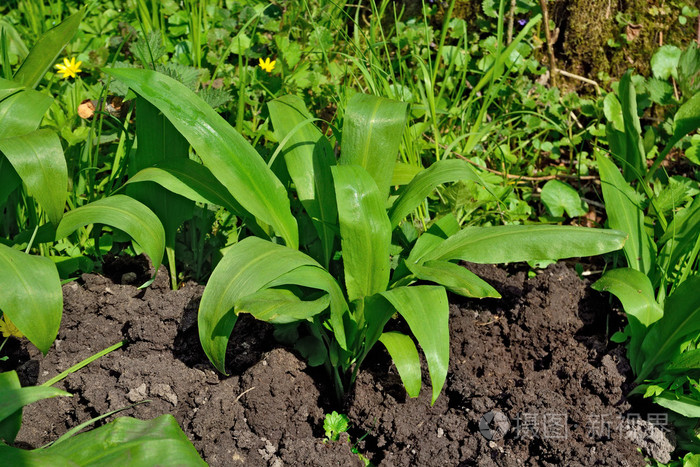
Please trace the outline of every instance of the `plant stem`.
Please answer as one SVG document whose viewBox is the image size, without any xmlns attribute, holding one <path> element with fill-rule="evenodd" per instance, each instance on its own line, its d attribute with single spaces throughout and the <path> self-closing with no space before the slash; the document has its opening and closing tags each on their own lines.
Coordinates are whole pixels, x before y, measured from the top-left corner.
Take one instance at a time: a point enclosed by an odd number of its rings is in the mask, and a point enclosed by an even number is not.
<svg viewBox="0 0 700 467">
<path fill-rule="evenodd" d="M 551 33 L 549 27 L 549 19 L 547 6 L 546 4 L 547 0 L 540 0 L 541 10 L 542 10 L 544 27 L 547 44 L 549 55 L 550 69 L 550 73 L 551 83 L 552 87 L 557 87 L 557 80 L 556 75 L 557 71 L 555 63 L 555 60 L 553 48 L 553 43 Z"/>
</svg>

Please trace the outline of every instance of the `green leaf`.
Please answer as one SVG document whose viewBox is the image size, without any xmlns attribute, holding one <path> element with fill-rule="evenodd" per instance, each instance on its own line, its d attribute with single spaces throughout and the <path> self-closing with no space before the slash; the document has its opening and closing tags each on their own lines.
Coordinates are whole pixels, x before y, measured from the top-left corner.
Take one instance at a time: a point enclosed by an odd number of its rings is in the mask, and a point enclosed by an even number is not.
<svg viewBox="0 0 700 467">
<path fill-rule="evenodd" d="M 407 118 L 408 104 L 365 94 L 355 94 L 348 102 L 345 113 L 342 132 L 342 146 L 339 164 L 344 165 L 358 165 L 364 168 L 374 180 L 378 188 L 381 199 L 387 199 L 394 168 Z"/>
<path fill-rule="evenodd" d="M 18 433 L 21 427 L 22 417 L 22 411 L 19 407 L 15 412 L 5 418 L 0 420 L 0 443 L 13 444 Z M 21 387 L 16 371 L 10 371 L 8 372 L 0 373 L 0 391 L 7 389 L 19 390 Z"/>
<path fill-rule="evenodd" d="M 569 185 L 563 182 L 556 180 L 550 180 L 542 187 L 541 196 L 541 200 L 551 215 L 557 217 L 562 217 L 565 210 L 569 217 L 577 217 L 585 215 L 587 212 L 586 204 L 581 200 L 577 191 Z"/>
<path fill-rule="evenodd" d="M 327 267 L 333 254 L 333 248 L 335 236 L 333 229 L 337 221 L 337 211 L 330 167 L 335 165 L 335 156 L 328 140 L 312 122 L 312 117 L 307 110 L 302 99 L 296 96 L 287 95 L 267 103 L 277 140 L 281 142 L 287 140 L 282 153 L 285 159 L 287 169 L 294 183 L 300 201 L 311 218 L 322 244 L 323 257 L 322 264 Z"/>
<path fill-rule="evenodd" d="M 296 250 L 254 237 L 249 237 L 231 247 L 212 273 L 201 299 L 198 317 L 199 335 L 202 346 L 209 359 L 220 372 L 225 373 L 225 356 L 228 340 L 237 320 L 236 307 L 243 299 L 265 288 L 283 285 L 281 278 L 285 279 L 286 284 L 294 283 L 295 275 L 286 273 L 301 269 L 296 277 L 299 283 L 304 278 L 310 281 L 303 286 L 327 291 L 331 296 L 331 307 L 343 307 L 342 294 L 338 300 L 338 290 L 331 291 L 329 283 L 337 283 L 321 267 L 315 260 Z M 310 272 L 302 266 L 312 266 L 326 278 L 326 282 Z M 336 310 L 336 314 L 342 316 L 344 312 Z"/>
<path fill-rule="evenodd" d="M 617 343 L 622 343 L 626 342 L 628 338 L 627 334 L 623 333 L 624 332 L 616 331 L 610 338 L 611 341 Z"/>
<path fill-rule="evenodd" d="M 172 192 L 197 202 L 217 205 L 224 207 L 236 215 L 244 215 L 245 211 L 228 191 L 205 166 L 189 159 L 177 159 L 158 163 L 155 167 L 145 168 L 128 179 L 127 184 L 146 182 L 153 182 Z"/>
<path fill-rule="evenodd" d="M 631 364 L 636 374 L 640 371 L 643 360 L 641 353 L 641 347 L 649 326 L 663 317 L 663 309 L 656 301 L 653 287 L 649 278 L 641 272 L 630 268 L 619 268 L 608 271 L 596 282 L 591 287 L 596 290 L 609 292 L 616 296 L 622 304 L 629 321 L 630 329 L 630 341 L 628 351 L 628 355 Z"/>
<path fill-rule="evenodd" d="M 422 349 L 427 361 L 432 387 L 432 404 L 434 404 L 441 391 L 446 379 L 449 361 L 449 305 L 445 289 L 438 286 L 415 286 L 411 287 L 399 287 L 380 293 L 390 302 L 406 321 Z"/>
<path fill-rule="evenodd" d="M 501 298 L 500 294 L 491 286 L 482 279 L 464 267 L 456 264 L 445 261 L 428 261 L 422 264 L 407 263 L 409 270 L 419 279 L 434 282 L 445 287 L 452 292 L 466 297 L 483 298 L 489 297 L 496 298 Z"/>
<path fill-rule="evenodd" d="M 391 186 L 400 185 L 406 185 L 412 181 L 415 176 L 424 170 L 422 167 L 417 167 L 413 165 L 400 162 L 396 162 L 395 164 L 391 182 Z"/>
<path fill-rule="evenodd" d="M 693 349 L 684 352 L 674 358 L 665 366 L 664 371 L 682 373 L 686 373 L 690 370 L 696 370 L 700 368 L 700 349 Z"/>
<path fill-rule="evenodd" d="M 673 136 L 672 140 L 673 144 L 678 141 L 691 132 L 697 130 L 700 125 L 700 93 L 697 93 L 681 106 L 676 113 L 674 117 L 673 130 Z"/>
<path fill-rule="evenodd" d="M 332 167 L 340 227 L 341 242 L 347 294 L 350 301 L 386 290 L 389 279 L 389 248 L 391 240 L 391 226 L 384 207 L 384 200 L 372 178 L 362 167 L 349 165 Z"/>
<path fill-rule="evenodd" d="M 397 226 L 403 218 L 411 212 L 424 201 L 427 196 L 431 194 L 436 187 L 444 183 L 453 182 L 461 180 L 469 180 L 483 185 L 484 183 L 476 172 L 466 161 L 458 160 L 443 160 L 434 163 L 427 169 L 416 175 L 413 179 L 400 193 L 398 198 L 391 207 L 389 212 L 392 228 Z"/>
<path fill-rule="evenodd" d="M 51 97 L 39 92 L 31 90 L 25 90 L 12 95 L 0 102 L 0 133 L 0 138 L 5 138 L 23 135 L 31 132 L 37 129 L 45 113 L 54 101 Z"/>
<path fill-rule="evenodd" d="M 298 249 L 298 230 L 296 221 L 291 212 L 289 200 L 283 186 L 251 145 L 205 102 L 176 80 L 149 70 L 116 68 L 103 71 L 122 81 L 160 110 L 192 146 L 205 165 L 239 202 L 249 212 L 274 228 L 290 247 Z"/>
<path fill-rule="evenodd" d="M 678 66 L 678 78 L 679 86 L 684 97 L 694 96 L 700 89 L 700 50 L 697 43 L 691 43 L 681 55 Z"/>
<path fill-rule="evenodd" d="M 419 355 L 413 340 L 409 337 L 403 334 L 396 332 L 387 332 L 382 334 L 379 339 L 384 345 L 388 351 L 398 371 L 405 388 L 410 397 L 418 397 L 421 387 L 421 372 Z"/>
<path fill-rule="evenodd" d="M 325 436 L 332 441 L 337 441 L 340 434 L 347 431 L 349 427 L 349 418 L 345 415 L 334 411 L 331 413 L 325 415 L 323 427 L 324 425 Z"/>
<path fill-rule="evenodd" d="M 29 54 L 13 77 L 14 81 L 22 84 L 32 89 L 36 87 L 48 70 L 54 63 L 65 46 L 73 37 L 77 31 L 85 13 L 85 9 L 82 9 L 42 35 L 31 50 Z"/>
<path fill-rule="evenodd" d="M 619 268 L 608 271 L 597 281 L 591 287 L 596 290 L 610 292 L 620 300 L 627 316 L 634 316 L 646 328 L 663 317 L 663 309 L 656 301 L 653 287 L 648 277 L 644 274 L 636 270 L 628 268 Z"/>
<path fill-rule="evenodd" d="M 642 369 L 637 378 L 637 382 L 643 381 L 654 369 L 658 364 L 663 364 L 679 355 L 681 346 L 689 336 L 696 336 L 700 328 L 700 296 L 697 292 L 700 287 L 700 276 L 693 276 L 680 285 L 665 301 L 663 318 L 653 325 L 647 334 L 641 347 L 645 357 Z"/>
<path fill-rule="evenodd" d="M 18 388 L 13 385 L 0 387 L 0 420 L 4 420 L 13 415 L 20 409 L 25 406 L 40 400 L 60 396 L 71 396 L 71 394 L 53 387 L 34 386 Z"/>
<path fill-rule="evenodd" d="M 57 225 L 63 215 L 67 195 L 68 181 L 67 166 L 62 147 L 59 139 L 55 132 L 48 130 L 38 130 L 31 133 L 11 138 L 0 139 L 0 149 L 4 154 L 27 187 L 29 191 L 46 211 L 50 221 Z"/>
<path fill-rule="evenodd" d="M 141 203 L 125 195 L 114 195 L 88 204 L 66 213 L 57 228 L 56 235 L 57 240 L 66 237 L 80 227 L 95 223 L 104 224 L 121 230 L 131 236 L 151 259 L 156 273 L 161 263 L 165 246 L 165 235 L 164 230 L 158 218 L 151 210 Z"/>
<path fill-rule="evenodd" d="M 652 242 L 644 227 L 644 214 L 637 194 L 621 175 L 617 167 L 601 154 L 597 160 L 608 219 L 608 223 L 611 228 L 627 233 L 628 237 L 623 250 L 628 263 L 629 267 L 647 274 L 652 270 L 653 262 L 655 256 Z"/>
<path fill-rule="evenodd" d="M 206 466 L 172 415 L 166 414 L 151 420 L 143 421 L 128 417 L 121 417 L 105 425 L 90 431 L 79 434 L 51 447 L 31 451 L 0 445 L 0 457 L 10 465 L 57 466 L 127 465 L 136 467 L 161 466 Z"/>
<path fill-rule="evenodd" d="M 679 396 L 669 391 L 664 391 L 663 393 L 653 398 L 653 402 L 663 407 L 680 414 L 685 417 L 692 418 L 700 418 L 700 401 L 687 396 Z"/>
<path fill-rule="evenodd" d="M 0 244 L 0 282 L 3 291 L 0 295 L 0 309 L 30 341 L 45 355 L 49 349 L 57 335 L 61 320 L 63 305 L 61 285 L 58 273 L 52 261 L 47 258 L 38 256 L 32 256 Z"/>
<path fill-rule="evenodd" d="M 651 67 L 653 75 L 658 79 L 667 80 L 671 77 L 677 80 L 677 69 L 680 57 L 681 57 L 681 50 L 677 47 L 673 45 L 664 45 L 657 49 L 651 59 Z"/>
<path fill-rule="evenodd" d="M 636 91 L 631 79 L 632 71 L 627 71 L 620 81 L 618 90 L 624 121 L 626 148 L 626 152 L 615 154 L 626 162 L 623 166 L 623 173 L 625 176 L 625 180 L 630 181 L 638 178 L 642 178 L 646 172 L 646 167 L 645 163 L 646 159 L 641 134 L 641 127 L 637 111 Z"/>
<path fill-rule="evenodd" d="M 165 162 L 183 161 L 188 160 L 189 144 L 157 108 L 141 97 L 137 97 L 135 111 L 138 116 L 136 120 L 136 128 L 137 148 L 128 162 L 129 175 L 134 175 L 140 170 Z M 166 246 L 173 249 L 175 245 L 175 233 L 183 221 L 192 217 L 194 203 L 187 199 L 152 183 L 143 183 L 139 185 L 132 185 L 127 188 L 126 194 L 141 202 L 154 212 L 163 226 L 166 237 Z"/>
<path fill-rule="evenodd" d="M 265 289 L 239 299 L 235 306 L 235 314 L 249 313 L 259 320 L 276 324 L 286 324 L 310 318 L 320 313 L 329 307 L 330 300 L 327 294 L 315 300 L 307 301 L 302 300 L 289 290 L 281 289 Z"/>
<path fill-rule="evenodd" d="M 424 256 L 424 260 L 452 260 L 459 259 L 470 262 L 491 264 L 550 259 L 561 259 L 571 257 L 591 256 L 617 250 L 623 246 L 626 235 L 614 230 L 591 229 L 582 227 L 538 225 L 507 225 L 488 227 L 467 227 L 447 239 Z"/>
</svg>

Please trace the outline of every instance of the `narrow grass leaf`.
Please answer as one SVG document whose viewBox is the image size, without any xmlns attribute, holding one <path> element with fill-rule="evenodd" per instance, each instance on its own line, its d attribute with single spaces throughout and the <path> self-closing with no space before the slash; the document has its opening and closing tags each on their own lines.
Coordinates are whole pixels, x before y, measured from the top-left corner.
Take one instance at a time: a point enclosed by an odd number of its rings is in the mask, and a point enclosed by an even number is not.
<svg viewBox="0 0 700 467">
<path fill-rule="evenodd" d="M 36 87 L 47 71 L 54 63 L 65 46 L 74 36 L 84 16 L 85 10 L 83 9 L 68 18 L 41 36 L 29 53 L 29 54 L 15 74 L 13 80 L 26 86 L 32 89 Z"/>
<path fill-rule="evenodd" d="M 407 118 L 408 104 L 365 94 L 355 94 L 348 102 L 343 122 L 341 154 L 339 164 L 344 165 L 358 165 L 364 168 L 374 180 L 383 199 L 388 197 L 393 172 Z"/>
<path fill-rule="evenodd" d="M 597 158 L 609 227 L 629 234 L 623 250 L 629 266 L 630 267 L 647 274 L 653 269 L 654 248 L 651 240 L 644 227 L 644 214 L 640 204 L 639 196 L 625 180 L 613 162 L 601 155 Z"/>
<path fill-rule="evenodd" d="M 365 169 L 356 165 L 332 166 L 340 226 L 341 242 L 347 294 L 350 301 L 384 291 L 388 285 L 390 269 L 389 264 L 389 248 L 391 240 L 391 226 L 384 205 L 385 198 L 381 195 L 375 182 Z"/>
<path fill-rule="evenodd" d="M 396 227 L 404 217 L 405 217 L 423 202 L 427 196 L 431 194 L 436 187 L 444 183 L 453 182 L 461 180 L 469 180 L 483 185 L 483 182 L 477 173 L 466 161 L 458 160 L 443 160 L 434 163 L 427 169 L 421 172 L 413 178 L 411 182 L 401 191 L 398 198 L 389 210 L 389 215 L 391 222 L 392 228 Z"/>
<path fill-rule="evenodd" d="M 446 379 L 449 361 L 449 305 L 445 288 L 437 286 L 414 286 L 412 287 L 400 287 L 383 292 L 381 295 L 389 301 L 406 321 L 424 353 L 427 361 L 432 387 L 432 404 L 434 404 L 441 391 Z"/>
<path fill-rule="evenodd" d="M 283 153 L 287 169 L 294 183 L 300 201 L 309 215 L 321 240 L 323 255 L 322 263 L 327 267 L 332 256 L 335 234 L 333 229 L 337 221 L 337 214 L 335 196 L 330 169 L 335 163 L 335 158 L 329 141 L 311 121 L 312 117 L 307 110 L 302 99 L 296 96 L 289 95 L 273 100 L 267 104 L 277 139 L 281 141 L 288 137 Z"/>
<path fill-rule="evenodd" d="M 491 264 L 541 260 L 546 259 L 554 260 L 572 257 L 592 256 L 620 249 L 624 244 L 626 235 L 620 231 L 567 226 L 521 225 L 506 225 L 489 227 L 467 227 L 444 241 L 424 256 L 424 260 L 461 260 L 479 263 Z"/>
<path fill-rule="evenodd" d="M 47 258 L 39 256 L 32 256 L 4 245 L 0 244 L 0 283 L 4 292 L 0 295 L 0 309 L 33 344 L 45 355 L 49 349 L 57 335 L 61 320 L 63 305 L 63 299 L 59 275 L 53 262 Z"/>
<path fill-rule="evenodd" d="M 642 178 L 646 171 L 645 160 L 645 152 L 641 136 L 641 127 L 637 110 L 637 104 L 635 88 L 631 81 L 632 71 L 630 70 L 624 74 L 619 83 L 618 93 L 624 120 L 624 125 L 626 144 L 626 153 L 616 155 L 623 157 L 626 162 L 623 167 L 623 174 L 628 182 L 638 178 Z"/>
<path fill-rule="evenodd" d="M 176 80 L 153 71 L 121 68 L 104 70 L 110 75 L 122 81 L 160 110 L 165 116 L 188 141 L 202 161 L 244 208 L 264 222 L 271 225 L 290 247 L 298 249 L 298 229 L 296 221 L 291 212 L 286 190 L 253 147 L 205 102 Z"/>
<path fill-rule="evenodd" d="M 114 195 L 91 203 L 68 212 L 64 216 L 57 228 L 56 239 L 64 238 L 79 228 L 93 223 L 104 224 L 122 230 L 133 238 L 151 259 L 156 273 L 162 261 L 165 245 L 165 233 L 159 219 L 149 208 L 132 198 L 125 195 Z"/>
<path fill-rule="evenodd" d="M 396 332 L 387 332 L 382 334 L 379 340 L 387 349 L 398 371 L 400 377 L 409 396 L 416 397 L 419 395 L 421 387 L 421 372 L 419 354 L 413 341 L 409 336 Z"/>
<path fill-rule="evenodd" d="M 0 149 L 29 190 L 46 212 L 51 222 L 57 225 L 63 214 L 67 197 L 68 181 L 67 167 L 61 143 L 56 133 L 50 130 L 38 130 L 31 133 L 11 138 L 0 139 Z"/>
</svg>

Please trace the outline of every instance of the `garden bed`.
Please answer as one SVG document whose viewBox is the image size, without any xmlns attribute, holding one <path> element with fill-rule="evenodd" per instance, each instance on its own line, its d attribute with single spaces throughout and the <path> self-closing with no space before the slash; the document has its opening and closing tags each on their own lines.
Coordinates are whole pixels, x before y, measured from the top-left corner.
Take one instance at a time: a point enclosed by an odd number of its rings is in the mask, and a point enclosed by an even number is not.
<svg viewBox="0 0 700 467">
<path fill-rule="evenodd" d="M 669 426 L 649 424 L 649 415 L 625 399 L 632 376 L 622 348 L 607 339 L 621 324 L 617 313 L 610 318 L 608 299 L 594 291 L 566 265 L 554 265 L 528 280 L 526 271 L 479 265 L 469 266 L 502 293 L 503 299 L 468 300 L 450 296 L 451 356 L 447 384 L 433 408 L 427 386 L 415 400 L 407 397 L 395 368 L 381 346 L 375 347 L 343 408 L 332 404 L 333 391 L 322 371 L 308 367 L 294 352 L 274 342 L 271 326 L 243 317 L 234 330 L 227 357 L 229 377 L 217 374 L 202 352 L 196 331 L 196 314 L 203 287 L 191 283 L 176 291 L 169 290 L 166 270 L 161 270 L 153 285 L 143 291 L 133 286 L 149 275 L 145 261 L 133 264 L 115 263 L 105 266 L 105 276 L 87 275 L 64 286 L 64 315 L 58 337 L 46 358 L 25 341 L 7 343 L 8 361 L 0 363 L 3 371 L 16 368 L 24 385 L 40 384 L 74 364 L 125 338 L 128 345 L 94 362 L 55 385 L 72 393 L 75 397 L 44 400 L 26 407 L 17 446 L 39 447 L 92 417 L 147 399 L 151 401 L 118 414 L 147 419 L 171 412 L 209 465 L 363 465 L 351 449 L 352 442 L 374 465 L 644 465 L 644 452 L 666 461 L 671 446 L 665 434 Z M 323 443 L 323 417 L 334 409 L 349 415 L 352 429 L 337 442 Z"/>
</svg>

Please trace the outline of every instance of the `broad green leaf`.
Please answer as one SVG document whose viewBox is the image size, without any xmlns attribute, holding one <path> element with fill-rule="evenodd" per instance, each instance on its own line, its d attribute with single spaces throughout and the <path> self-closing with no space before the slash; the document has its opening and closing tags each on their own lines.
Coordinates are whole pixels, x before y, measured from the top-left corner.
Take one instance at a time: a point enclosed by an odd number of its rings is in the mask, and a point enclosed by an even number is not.
<svg viewBox="0 0 700 467">
<path fill-rule="evenodd" d="M 12 165 L 0 152 L 0 206 L 2 206 L 6 201 L 8 197 L 21 183 L 21 179 L 12 166 Z"/>
<path fill-rule="evenodd" d="M 684 352 L 674 358 L 665 366 L 664 371 L 672 372 L 685 373 L 691 370 L 695 370 L 700 369 L 700 349 L 693 349 Z"/>
<path fill-rule="evenodd" d="M 328 293 L 331 311 L 330 318 L 330 322 L 337 342 L 342 349 L 347 350 L 346 331 L 354 332 L 356 324 L 349 327 L 352 329 L 346 329 L 349 308 L 341 288 L 335 278 L 324 269 L 316 264 L 312 266 L 301 266 L 285 274 L 279 276 L 267 284 L 266 287 L 274 287 L 294 285 L 322 290 Z"/>
<path fill-rule="evenodd" d="M 419 355 L 413 340 L 409 337 L 403 334 L 396 332 L 387 332 L 382 334 L 379 340 L 384 344 L 390 355 L 397 369 L 406 390 L 410 397 L 418 397 L 421 387 L 421 372 Z"/>
<path fill-rule="evenodd" d="M 413 165 L 400 162 L 396 162 L 395 164 L 391 182 L 391 186 L 402 185 L 406 185 L 410 183 L 416 175 L 425 170 L 421 167 L 417 167 Z"/>
<path fill-rule="evenodd" d="M 686 135 L 693 131 L 697 130 L 700 126 L 700 93 L 697 93 L 681 106 L 676 113 L 674 117 L 673 130 L 673 136 L 672 140 L 674 144 Z"/>
<path fill-rule="evenodd" d="M 662 45 L 653 55 L 650 62 L 653 75 L 657 78 L 663 80 L 667 80 L 671 77 L 677 79 L 677 69 L 680 57 L 681 57 L 681 50 L 677 47 L 673 45 Z"/>
<path fill-rule="evenodd" d="M 51 29 L 41 36 L 29 53 L 29 54 L 13 77 L 14 81 L 22 84 L 32 89 L 36 87 L 47 71 L 54 63 L 65 46 L 74 36 L 84 16 L 85 10 L 83 9 L 68 18 L 58 25 Z"/>
<path fill-rule="evenodd" d="M 53 99 L 45 94 L 32 90 L 25 90 L 14 94 L 0 102 L 0 138 L 4 138 L 18 136 L 31 132 L 37 129 L 45 113 L 52 104 Z"/>
<path fill-rule="evenodd" d="M 558 217 L 563 216 L 565 211 L 569 217 L 577 217 L 585 215 L 587 212 L 586 204 L 581 199 L 577 191 L 566 183 L 556 180 L 550 180 L 542 187 L 541 196 L 541 200 L 551 215 Z"/>
<path fill-rule="evenodd" d="M 249 313 L 259 320 L 276 324 L 285 324 L 307 319 L 316 315 L 327 309 L 330 303 L 329 295 L 325 295 L 315 300 L 306 301 L 302 300 L 289 290 L 281 289 L 264 289 L 240 299 L 235 306 L 235 314 Z"/>
<path fill-rule="evenodd" d="M 286 190 L 253 147 L 205 102 L 176 80 L 150 70 L 119 68 L 104 71 L 122 81 L 160 110 L 192 146 L 205 165 L 239 202 L 249 212 L 274 228 L 290 247 L 298 249 L 298 230 L 296 221 L 291 212 Z"/>
<path fill-rule="evenodd" d="M 700 276 L 693 276 L 680 285 L 665 301 L 663 318 L 652 326 L 642 344 L 642 351 L 645 357 L 642 369 L 637 378 L 638 383 L 651 374 L 656 366 L 664 363 L 680 354 L 680 348 L 688 336 L 695 336 L 700 330 L 700 295 L 697 291 L 700 287 Z"/>
<path fill-rule="evenodd" d="M 361 167 L 354 165 L 332 166 L 340 226 L 341 242 L 347 294 L 350 301 L 384 291 L 388 285 L 390 269 L 389 264 L 389 248 L 391 240 L 391 226 L 385 210 L 384 200 L 371 176 Z"/>
<path fill-rule="evenodd" d="M 491 286 L 482 279 L 464 267 L 447 261 L 428 261 L 422 264 L 416 264 L 406 263 L 410 271 L 419 279 L 434 282 L 445 287 L 452 292 L 466 297 L 483 298 L 489 297 L 496 298 L 501 298 L 500 294 Z"/>
<path fill-rule="evenodd" d="M 21 427 L 22 417 L 22 411 L 19 407 L 15 412 L 0 420 L 0 443 L 13 444 L 18 433 Z M 8 372 L 0 373 L 0 391 L 7 389 L 15 390 L 19 390 L 21 387 L 17 373 L 13 370 Z"/>
<path fill-rule="evenodd" d="M 608 122 L 614 130 L 624 134 L 624 118 L 620 102 L 614 93 L 608 93 L 604 99 L 604 114 Z"/>
<path fill-rule="evenodd" d="M 206 167 L 190 159 L 177 159 L 158 163 L 155 167 L 142 169 L 128 180 L 126 184 L 131 184 L 143 182 L 153 182 L 172 192 L 176 193 L 196 202 L 212 204 L 224 207 L 235 214 L 240 215 L 242 208 L 235 199 Z"/>
<path fill-rule="evenodd" d="M 425 256 L 434 249 L 441 244 L 444 240 L 458 232 L 460 228 L 459 224 L 456 218 L 451 213 L 440 218 L 433 223 L 424 234 L 420 236 L 414 245 L 406 262 L 415 263 L 422 263 Z"/>
<path fill-rule="evenodd" d="M 654 255 L 653 244 L 644 227 L 644 213 L 640 204 L 639 196 L 624 179 L 615 165 L 601 154 L 597 159 L 609 226 L 614 229 L 627 233 L 628 237 L 623 250 L 628 263 L 629 267 L 647 274 L 652 270 Z"/>
<path fill-rule="evenodd" d="M 366 94 L 356 94 L 348 101 L 343 122 L 341 154 L 339 164 L 344 165 L 358 165 L 364 168 L 374 180 L 382 199 L 387 199 L 394 168 L 407 118 L 408 106 L 404 103 Z"/>
<path fill-rule="evenodd" d="M 0 295 L 0 309 L 33 344 L 45 355 L 49 349 L 57 335 L 61 320 L 63 305 L 61 285 L 58 273 L 52 261 L 45 257 L 28 255 L 22 252 L 0 244 L 0 283 L 3 291 Z"/>
<path fill-rule="evenodd" d="M 67 195 L 68 183 L 67 166 L 62 147 L 59 139 L 55 132 L 48 130 L 38 130 L 31 133 L 11 138 L 0 139 L 0 149 L 27 187 L 29 191 L 45 210 L 51 222 L 57 225 L 63 215 Z"/>
<path fill-rule="evenodd" d="M 10 465 L 55 466 L 85 466 L 126 465 L 135 467 L 166 466 L 206 466 L 195 449 L 172 415 L 166 414 L 151 420 L 143 421 L 128 417 L 121 417 L 103 426 L 74 436 L 60 443 L 44 449 L 37 449 L 31 451 L 0 445 L 0 457 Z"/>
<path fill-rule="evenodd" d="M 663 317 L 663 309 L 656 301 L 653 287 L 648 277 L 639 271 L 629 268 L 619 268 L 608 271 L 591 286 L 596 290 L 610 292 L 620 300 L 627 315 L 634 316 L 646 328 Z"/>
<path fill-rule="evenodd" d="M 134 199 L 124 195 L 114 195 L 88 204 L 66 213 L 57 228 L 56 235 L 57 240 L 66 237 L 79 228 L 94 223 L 104 224 L 121 230 L 131 236 L 151 259 L 156 273 L 161 263 L 165 246 L 165 235 L 164 230 L 157 216 L 147 207 Z"/>
<path fill-rule="evenodd" d="M 698 233 L 700 230 L 700 197 L 696 196 L 691 205 L 677 213 L 673 219 L 669 224 L 663 236 L 657 243 L 663 246 L 657 260 L 659 267 L 666 271 L 673 271 L 680 263 L 683 257 L 692 253 L 692 251 L 698 239 Z"/>
<path fill-rule="evenodd" d="M 641 353 L 641 346 L 650 325 L 663 317 L 663 309 L 656 301 L 653 287 L 649 278 L 641 272 L 630 268 L 619 268 L 608 271 L 596 282 L 591 287 L 596 290 L 609 292 L 616 296 L 622 304 L 629 321 L 630 329 L 630 341 L 628 351 L 630 362 L 636 374 L 640 371 L 643 360 Z"/>
<path fill-rule="evenodd" d="M 442 160 L 434 163 L 427 169 L 416 175 L 410 183 L 401 191 L 399 196 L 392 206 L 389 212 L 392 228 L 397 226 L 403 218 L 411 212 L 424 201 L 427 196 L 431 194 L 436 187 L 444 183 L 462 180 L 469 180 L 483 185 L 482 180 L 472 167 L 466 161 L 458 160 Z"/>
<path fill-rule="evenodd" d="M 637 111 L 636 92 L 631 80 L 632 72 L 628 71 L 623 76 L 620 81 L 618 91 L 624 119 L 626 146 L 626 153 L 617 155 L 623 158 L 626 163 L 623 167 L 623 173 L 625 176 L 625 180 L 630 181 L 638 178 L 642 178 L 646 172 L 645 158 L 645 152 L 641 136 L 641 127 Z"/>
<path fill-rule="evenodd" d="M 275 99 L 267 104 L 277 140 L 281 142 L 286 141 L 283 151 L 287 169 L 294 183 L 298 198 L 311 218 L 322 244 L 323 257 L 322 264 L 327 267 L 332 256 L 335 236 L 333 229 L 337 221 L 337 211 L 330 167 L 335 165 L 335 157 L 328 140 L 312 122 L 313 118 L 307 110 L 302 99 L 297 96 L 288 95 Z"/>
<path fill-rule="evenodd" d="M 700 51 L 699 44 L 695 44 L 691 43 L 681 55 L 678 65 L 678 83 L 683 96 L 687 98 L 694 95 L 700 91 Z"/>
<path fill-rule="evenodd" d="M 663 407 L 680 414 L 685 417 L 692 418 L 700 418 L 700 401 L 690 397 L 682 395 L 678 396 L 669 391 L 665 391 L 661 394 L 653 398 L 653 402 Z"/>
<path fill-rule="evenodd" d="M 183 161 L 188 160 L 189 145 L 183 137 L 163 115 L 158 109 L 140 96 L 136 98 L 136 128 L 137 148 L 130 159 L 128 166 L 130 176 L 134 175 L 140 170 L 165 162 Z M 152 183 L 143 183 L 127 187 L 126 194 L 146 205 L 150 209 L 157 215 L 165 231 L 167 248 L 175 248 L 175 233 L 183 221 L 192 217 L 194 203 L 187 199 Z"/>
<path fill-rule="evenodd" d="M 389 301 L 406 321 L 424 353 L 427 361 L 432 387 L 432 404 L 434 404 L 441 391 L 446 379 L 449 361 L 449 305 L 445 289 L 438 286 L 414 286 L 412 287 L 400 287 L 383 292 L 381 295 Z"/>
<path fill-rule="evenodd" d="M 249 237 L 231 247 L 212 273 L 201 299 L 198 317 L 199 335 L 203 349 L 214 366 L 225 374 L 225 356 L 228 340 L 237 320 L 235 307 L 242 299 L 267 287 L 281 276 L 303 266 L 315 266 L 320 269 L 320 265 L 311 258 L 297 250 L 254 237 Z M 324 289 L 325 284 L 318 285 L 306 284 L 308 287 Z"/>
<path fill-rule="evenodd" d="M 0 78 L 0 104 L 4 100 L 12 95 L 17 93 L 27 88 L 24 86 L 11 80 Z"/>
<path fill-rule="evenodd" d="M 58 396 L 71 396 L 71 394 L 53 387 L 36 386 L 23 387 L 19 388 L 10 385 L 0 388 L 0 420 L 4 420 L 12 415 L 23 407 L 37 401 Z"/>
<path fill-rule="evenodd" d="M 620 249 L 624 243 L 626 235 L 614 230 L 591 229 L 582 227 L 543 225 L 506 225 L 489 227 L 467 227 L 445 240 L 437 247 L 424 256 L 424 260 L 452 260 L 459 259 L 472 262 L 491 264 L 541 260 L 548 259 L 552 260 L 565 258 L 597 255 Z"/>
</svg>

